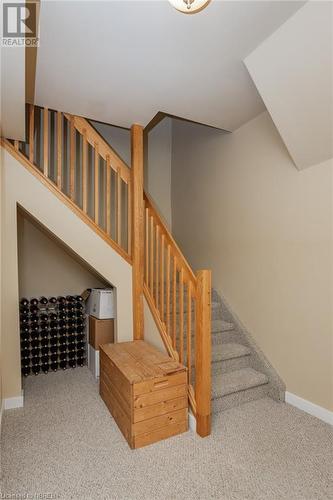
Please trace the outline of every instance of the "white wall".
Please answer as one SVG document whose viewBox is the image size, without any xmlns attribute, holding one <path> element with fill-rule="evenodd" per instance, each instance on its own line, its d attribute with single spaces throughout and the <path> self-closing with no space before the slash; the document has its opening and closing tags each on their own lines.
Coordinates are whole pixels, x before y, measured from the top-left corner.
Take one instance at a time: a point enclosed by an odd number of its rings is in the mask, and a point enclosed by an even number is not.
<svg viewBox="0 0 333 500">
<path fill-rule="evenodd" d="M 296 165 L 300 169 L 317 164 L 333 157 L 333 74 L 332 70 L 333 52 L 333 3 L 328 1 L 309 1 L 245 59 L 245 63 L 270 114 Z"/>
<path fill-rule="evenodd" d="M 125 162 L 129 167 L 131 164 L 131 145 L 130 130 L 122 128 L 91 120 L 88 120 L 105 140 Z"/>
<path fill-rule="evenodd" d="M 175 238 L 195 269 L 212 268 L 214 286 L 224 294 L 228 302 L 255 339 L 285 382 L 288 391 L 328 409 L 333 410 L 333 334 L 332 330 L 333 238 L 333 164 L 329 161 L 302 171 L 297 171 L 268 113 L 265 112 L 230 135 L 219 131 L 179 121 L 174 122 L 173 138 L 172 191 L 173 231 Z"/>
<path fill-rule="evenodd" d="M 3 330 L 2 343 L 3 365 L 2 369 L 4 398 L 21 396 L 20 355 L 18 307 L 19 294 L 18 287 L 17 223 L 17 203 L 50 231 L 63 241 L 73 252 L 77 254 L 117 289 L 117 302 L 116 337 L 118 341 L 132 340 L 133 336 L 132 311 L 132 267 L 100 237 L 93 231 L 62 202 L 8 153 L 1 147 L 1 157 L 4 179 L 2 193 L 4 208 L 2 223 L 4 224 L 3 243 L 3 265 L 2 269 L 3 287 Z"/>
<path fill-rule="evenodd" d="M 170 230 L 172 227 L 171 192 L 171 162 L 172 156 L 171 152 L 172 140 L 172 120 L 169 118 L 165 118 L 149 131 L 148 136 L 148 151 L 147 164 L 145 174 L 145 188 L 154 201 L 166 223 Z"/>
<path fill-rule="evenodd" d="M 79 294 L 88 288 L 108 287 L 108 283 L 100 279 L 82 262 L 65 247 L 59 240 L 47 233 L 45 229 L 41 227 L 19 212 L 17 221 L 18 227 L 18 258 L 19 280 L 19 297 L 28 297 L 53 296 Z"/>
</svg>

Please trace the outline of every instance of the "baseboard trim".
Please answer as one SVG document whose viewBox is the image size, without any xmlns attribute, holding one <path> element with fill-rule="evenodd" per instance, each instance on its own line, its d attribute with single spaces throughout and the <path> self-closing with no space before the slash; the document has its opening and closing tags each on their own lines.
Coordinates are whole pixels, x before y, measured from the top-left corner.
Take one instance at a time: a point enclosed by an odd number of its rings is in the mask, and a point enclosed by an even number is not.
<svg viewBox="0 0 333 500">
<path fill-rule="evenodd" d="M 196 432 L 196 419 L 194 415 L 193 415 L 190 410 L 188 414 L 189 424 L 189 429 L 194 432 Z"/>
<path fill-rule="evenodd" d="M 313 416 L 314 416 L 331 425 L 333 425 L 333 412 L 300 397 L 292 393 L 286 391 L 285 396 L 285 402 L 300 409 Z"/>
<path fill-rule="evenodd" d="M 24 406 L 24 402 L 23 389 L 20 396 L 8 398 L 4 399 L 4 410 L 14 409 L 16 408 L 20 408 Z"/>
<path fill-rule="evenodd" d="M 2 418 L 4 410 L 4 400 L 1 401 L 0 410 L 0 431 L 1 433 Z"/>
</svg>

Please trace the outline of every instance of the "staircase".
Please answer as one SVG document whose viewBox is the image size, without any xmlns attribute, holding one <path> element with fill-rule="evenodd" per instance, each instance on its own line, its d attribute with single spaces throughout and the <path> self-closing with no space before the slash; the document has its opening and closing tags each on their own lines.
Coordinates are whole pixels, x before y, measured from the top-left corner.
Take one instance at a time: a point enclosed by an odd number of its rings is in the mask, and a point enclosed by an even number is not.
<svg viewBox="0 0 333 500">
<path fill-rule="evenodd" d="M 116 153 L 84 118 L 35 106 L 27 105 L 27 142 L 21 142 L 2 139 L 0 144 L 22 164 L 24 168 L 45 186 L 87 226 L 115 251 L 132 271 L 133 339 L 142 339 L 144 331 L 143 301 L 145 297 L 168 354 L 187 366 L 189 387 L 188 396 L 191 409 L 196 418 L 197 432 L 202 437 L 209 435 L 211 427 L 211 414 L 269 394 L 275 396 L 277 392 L 268 365 L 258 358 L 258 353 L 227 311 L 216 292 L 211 289 L 211 271 L 205 270 L 193 271 L 177 245 L 149 196 L 143 192 L 143 128 L 133 124 L 131 131 L 131 144 L 132 154 L 131 167 L 125 164 Z"/>
</svg>

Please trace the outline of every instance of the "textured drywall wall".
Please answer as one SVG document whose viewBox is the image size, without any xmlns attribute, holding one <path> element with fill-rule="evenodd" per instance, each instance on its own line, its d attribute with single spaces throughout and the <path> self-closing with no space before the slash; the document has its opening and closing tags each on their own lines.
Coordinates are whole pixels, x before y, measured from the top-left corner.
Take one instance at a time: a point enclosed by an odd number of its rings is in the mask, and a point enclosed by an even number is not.
<svg viewBox="0 0 333 500">
<path fill-rule="evenodd" d="M 72 251 L 78 255 L 101 276 L 116 287 L 117 312 L 116 325 L 116 341 L 127 341 L 133 339 L 132 310 L 132 267 L 64 204 L 7 152 L 1 147 L 1 158 L 4 175 L 2 194 L 4 205 L 3 259 L 4 265 L 2 269 L 3 288 L 6 292 L 3 296 L 3 334 L 2 339 L 3 359 L 3 388 L 4 398 L 21 396 L 20 351 L 18 305 L 19 298 L 18 279 L 17 230 L 17 203 L 50 231 L 64 242 Z"/>
<path fill-rule="evenodd" d="M 26 297 L 51 296 L 79 294 L 87 288 L 95 288 L 109 286 L 88 269 L 58 241 L 44 230 L 19 212 L 17 221 L 18 225 L 18 255 L 19 277 L 19 297 Z"/>
<path fill-rule="evenodd" d="M 214 286 L 221 291 L 285 382 L 288 391 L 328 409 L 333 410 L 333 398 L 332 266 L 333 262 L 332 239 L 332 222 L 333 164 L 329 161 L 302 171 L 297 171 L 268 113 L 266 111 L 231 134 L 179 121 L 173 122 L 172 204 L 174 237 L 195 269 L 212 268 Z"/>
</svg>

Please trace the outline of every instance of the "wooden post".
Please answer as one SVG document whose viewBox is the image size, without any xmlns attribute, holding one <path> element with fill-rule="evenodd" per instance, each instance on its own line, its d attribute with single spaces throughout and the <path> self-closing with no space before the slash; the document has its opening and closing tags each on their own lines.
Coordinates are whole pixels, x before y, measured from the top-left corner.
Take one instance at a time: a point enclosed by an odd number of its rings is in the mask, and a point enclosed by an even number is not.
<svg viewBox="0 0 333 500">
<path fill-rule="evenodd" d="M 132 254 L 133 310 L 133 339 L 138 340 L 143 339 L 144 334 L 143 327 L 143 298 L 144 266 L 144 212 L 143 189 L 143 128 L 136 124 L 131 127 L 131 146 L 132 202 Z"/>
<path fill-rule="evenodd" d="M 196 414 L 196 429 L 198 434 L 202 437 L 208 436 L 211 431 L 211 271 L 205 270 L 197 271 L 197 289 L 196 312 L 195 367 L 196 380 L 195 384 Z"/>
</svg>

